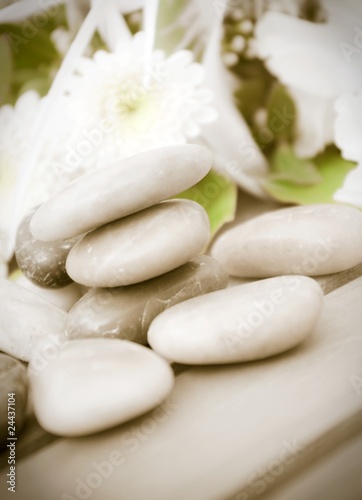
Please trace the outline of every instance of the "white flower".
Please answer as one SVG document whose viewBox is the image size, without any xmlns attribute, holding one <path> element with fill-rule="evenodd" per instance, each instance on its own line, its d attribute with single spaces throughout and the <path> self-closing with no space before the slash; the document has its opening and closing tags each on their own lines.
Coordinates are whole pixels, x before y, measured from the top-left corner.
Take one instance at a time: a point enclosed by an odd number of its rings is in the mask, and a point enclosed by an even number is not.
<svg viewBox="0 0 362 500">
<path fill-rule="evenodd" d="M 77 69 L 77 73 L 71 80 L 68 87 L 69 113 L 73 121 L 73 127 L 76 132 L 72 142 L 76 151 L 87 132 L 99 128 L 105 123 L 113 132 L 103 135 L 102 140 L 93 148 L 90 154 L 84 155 L 83 162 L 89 167 L 99 167 L 142 151 L 167 145 L 184 143 L 200 135 L 202 124 L 212 122 L 217 116 L 210 104 L 212 97 L 210 90 L 200 87 L 205 73 L 200 64 L 192 62 L 192 54 L 187 51 L 180 51 L 167 58 L 161 50 L 155 50 L 148 58 L 143 33 L 139 33 L 128 43 L 118 44 L 114 53 L 99 51 L 91 58 L 83 58 Z"/>
<path fill-rule="evenodd" d="M 41 108 L 43 101 L 35 91 L 28 91 L 19 97 L 14 107 L 9 105 L 1 106 L 0 111 L 0 211 L 1 215 L 0 224 L 0 260 L 10 260 L 13 250 L 9 244 L 9 236 L 13 222 L 13 213 L 17 189 L 22 180 L 23 168 L 28 150 L 33 140 L 33 124 Z M 48 167 L 56 156 L 56 149 L 59 142 L 63 142 L 56 128 L 52 137 L 43 147 L 40 157 L 21 205 L 20 210 L 22 216 L 27 210 L 43 201 L 60 187 L 59 179 L 53 175 Z"/>
<path fill-rule="evenodd" d="M 354 205 L 362 209 L 362 90 L 355 94 L 347 94 L 338 99 L 336 104 L 337 116 L 335 130 L 335 137 L 336 143 L 340 148 L 344 158 L 357 162 L 358 166 L 349 173 L 346 178 L 342 187 L 335 193 L 334 198 L 337 201 Z"/>
<path fill-rule="evenodd" d="M 332 142 L 331 123 L 334 119 L 334 104 L 336 99 L 344 93 L 352 92 L 362 87 L 362 30 L 356 27 L 356 20 L 362 17 L 362 3 L 358 0 L 347 0 L 343 2 L 336 0 L 326 0 L 324 6 L 327 16 L 327 23 L 314 23 L 279 13 L 271 12 L 265 14 L 258 23 L 256 31 L 259 56 L 264 59 L 269 70 L 286 85 L 295 99 L 298 115 L 296 149 L 299 155 L 306 157 L 313 156 L 324 149 L 325 145 Z"/>
</svg>

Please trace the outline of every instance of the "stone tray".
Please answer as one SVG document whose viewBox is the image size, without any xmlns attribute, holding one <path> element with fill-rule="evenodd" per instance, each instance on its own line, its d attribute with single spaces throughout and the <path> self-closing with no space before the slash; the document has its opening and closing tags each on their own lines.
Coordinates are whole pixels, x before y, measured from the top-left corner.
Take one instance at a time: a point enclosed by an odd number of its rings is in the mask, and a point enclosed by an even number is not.
<svg viewBox="0 0 362 500">
<path fill-rule="evenodd" d="M 318 278 L 326 294 L 326 303 L 323 315 L 311 338 L 300 346 L 282 355 L 260 362 L 213 367 L 188 367 L 175 365 L 176 385 L 170 399 L 159 413 L 151 413 L 114 429 L 90 437 L 69 439 L 57 438 L 41 430 L 31 415 L 17 443 L 16 495 L 5 494 L 2 498 L 16 498 L 22 500 L 73 500 L 78 498 L 98 500 L 247 500 L 257 498 L 263 500 L 356 500 L 362 497 L 362 265 L 343 273 Z M 275 206 L 252 201 L 244 195 L 240 201 L 238 219 L 245 219 Z M 103 468 L 103 477 L 98 471 L 116 450 L 122 453 L 121 463 Z M 1 492 L 6 491 L 6 457 L 2 454 Z M 77 485 L 85 485 L 88 480 L 92 487 L 77 489 Z M 231 280 L 232 286 L 241 280 Z"/>
</svg>

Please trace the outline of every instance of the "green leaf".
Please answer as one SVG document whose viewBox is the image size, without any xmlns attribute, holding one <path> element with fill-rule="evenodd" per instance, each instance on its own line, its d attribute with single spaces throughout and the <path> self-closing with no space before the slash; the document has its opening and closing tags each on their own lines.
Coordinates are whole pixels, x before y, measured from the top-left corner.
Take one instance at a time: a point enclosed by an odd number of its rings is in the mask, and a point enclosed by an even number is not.
<svg viewBox="0 0 362 500">
<path fill-rule="evenodd" d="M 284 138 L 284 139 L 289 140 L 293 138 L 296 115 L 296 109 L 293 101 L 284 86 L 276 83 L 273 87 L 269 97 L 267 106 L 268 112 L 268 124 L 276 139 Z"/>
<path fill-rule="evenodd" d="M 216 233 L 225 223 L 233 220 L 235 216 L 237 197 L 237 187 L 233 182 L 212 170 L 208 175 L 193 187 L 178 195 L 177 198 L 190 199 L 202 205 L 208 214 L 210 220 L 211 232 L 212 238 Z"/>
<path fill-rule="evenodd" d="M 14 67 L 19 69 L 28 68 L 36 68 L 42 65 L 48 65 L 59 59 L 59 55 L 50 37 L 50 33 L 44 29 L 38 28 L 29 21 L 25 21 L 21 24 L 6 24 L 0 25 L 0 33 L 5 34 L 11 47 L 14 61 Z"/>
<path fill-rule="evenodd" d="M 12 71 L 13 64 L 12 61 L 12 56 L 10 46 L 7 39 L 5 35 L 1 35 L 0 38 L 0 59 L 2 68 L 0 74 L 0 106 L 8 102 L 11 87 Z"/>
<path fill-rule="evenodd" d="M 314 164 L 312 160 L 302 159 L 296 156 L 290 145 L 281 143 L 274 152 L 271 159 L 271 171 L 270 178 L 271 180 L 288 181 L 298 185 L 312 185 L 321 183 L 323 179 L 315 164 Z"/>
<path fill-rule="evenodd" d="M 299 185 L 289 181 L 268 180 L 264 185 L 265 190 L 272 196 L 279 201 L 286 203 L 306 204 L 323 203 L 334 203 L 333 196 L 337 189 L 341 187 L 347 174 L 357 165 L 353 162 L 348 161 L 341 158 L 340 153 L 335 147 L 330 147 L 323 153 L 316 157 L 313 161 L 318 170 L 322 180 L 319 184 L 311 185 Z"/>
</svg>

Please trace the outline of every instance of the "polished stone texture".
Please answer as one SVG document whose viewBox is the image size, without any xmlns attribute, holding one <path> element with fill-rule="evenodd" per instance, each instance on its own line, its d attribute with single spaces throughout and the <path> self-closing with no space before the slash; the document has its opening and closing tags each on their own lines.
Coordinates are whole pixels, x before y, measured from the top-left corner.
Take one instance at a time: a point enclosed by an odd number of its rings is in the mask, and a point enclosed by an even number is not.
<svg viewBox="0 0 362 500">
<path fill-rule="evenodd" d="M 164 202 L 127 217 L 101 227 L 85 235 L 72 249 L 68 256 L 66 267 L 68 273 L 76 282 L 86 286 L 95 287 L 114 287 L 135 284 L 155 277 L 170 271 L 182 265 L 203 251 L 208 241 L 210 232 L 208 216 L 202 207 L 196 203 L 189 200 L 174 200 Z"/>
<path fill-rule="evenodd" d="M 166 147 L 149 151 L 118 162 L 112 166 L 91 172 L 80 177 L 65 187 L 38 209 L 31 222 L 31 229 L 33 234 L 37 239 L 48 241 L 65 239 L 82 234 L 104 224 L 139 211 L 178 194 L 188 188 L 194 185 L 208 173 L 212 164 L 212 157 L 209 151 L 203 146 L 187 144 Z"/>
<path fill-rule="evenodd" d="M 66 312 L 56 307 L 48 301 L 19 285 L 7 280 L 2 279 L 0 282 L 0 350 L 24 361 L 29 361 L 32 357 L 37 356 L 38 352 L 44 348 L 58 345 L 66 340 L 65 329 Z"/>
<path fill-rule="evenodd" d="M 294 207 L 277 210 L 255 218 L 232 229 L 222 235 L 213 246 L 212 255 L 224 265 L 229 274 L 240 277 L 261 278 L 290 274 L 298 274 L 313 276 L 335 273 L 348 269 L 362 262 L 362 211 L 347 206 L 337 205 L 315 205 Z"/>
<path fill-rule="evenodd" d="M 68 336 L 72 339 L 95 337 L 118 337 L 143 344 L 147 344 L 147 334 L 148 328 L 153 319 L 163 311 L 185 300 L 217 290 L 225 288 L 228 282 L 228 276 L 224 269 L 216 260 L 206 256 L 199 256 L 180 267 L 163 275 L 139 284 L 118 288 L 93 288 L 80 299 L 70 311 L 66 323 L 66 329 Z"/>
<path fill-rule="evenodd" d="M 173 388 L 174 376 L 169 364 L 148 348 L 124 340 L 114 339 L 87 339 L 69 342 L 47 365 L 42 371 L 33 370 L 32 363 L 28 366 L 35 414 L 41 425 L 51 433 L 66 436 L 77 436 L 97 432 L 122 423 L 153 409 L 165 399 Z"/>
<path fill-rule="evenodd" d="M 35 211 L 33 210 L 27 214 L 19 226 L 16 239 L 15 252 L 16 259 L 19 267 L 27 279 L 39 286 L 50 288 L 61 288 L 69 284 L 73 281 L 68 275 L 65 268 L 66 259 L 77 238 L 74 238 L 63 241 L 44 242 L 34 238 L 30 230 L 30 222 Z M 58 224 L 55 220 L 54 225 Z"/>
<path fill-rule="evenodd" d="M 250 283 L 218 291 L 186 301 L 173 307 L 162 313 L 152 322 L 148 334 L 148 341 L 152 348 L 168 360 L 186 364 L 218 364 L 251 361 L 265 358 L 285 351 L 297 345 L 311 334 L 321 313 L 323 305 L 323 292 L 314 279 L 301 276 L 284 276 Z"/>
</svg>

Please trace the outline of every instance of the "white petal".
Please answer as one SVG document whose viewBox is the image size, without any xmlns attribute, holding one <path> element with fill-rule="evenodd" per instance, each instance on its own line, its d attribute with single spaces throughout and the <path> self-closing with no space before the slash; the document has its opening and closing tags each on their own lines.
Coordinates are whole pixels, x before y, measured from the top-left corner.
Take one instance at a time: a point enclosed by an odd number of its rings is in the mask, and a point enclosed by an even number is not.
<svg viewBox="0 0 362 500">
<path fill-rule="evenodd" d="M 348 204 L 353 205 L 359 208 L 362 208 L 362 164 L 360 164 L 348 174 L 341 189 L 338 190 L 334 195 L 334 199 L 339 202 Z"/>
<path fill-rule="evenodd" d="M 297 155 L 303 158 L 309 158 L 313 157 L 324 150 L 325 146 L 333 142 L 334 134 L 334 121 L 335 117 L 334 104 L 335 100 L 318 96 L 293 88 L 289 88 L 288 90 L 293 99 L 296 106 L 297 113 L 296 126 L 296 139 L 294 144 L 294 148 Z"/>
<path fill-rule="evenodd" d="M 342 156 L 347 159 L 354 161 L 362 161 L 362 90 L 356 94 L 347 94 L 342 96 L 337 100 L 336 105 L 337 117 L 335 125 L 335 142 L 342 152 Z"/>
<path fill-rule="evenodd" d="M 266 172 L 267 164 L 265 159 L 253 138 L 248 127 L 233 101 L 232 91 L 227 72 L 221 60 L 219 46 L 221 34 L 221 25 L 213 32 L 204 61 L 205 73 L 205 81 L 214 93 L 215 98 L 213 105 L 218 115 L 218 120 L 212 124 L 204 126 L 202 134 L 203 138 L 215 152 L 216 158 L 215 167 L 230 176 L 238 185 L 254 195 L 262 197 L 265 195 L 258 178 Z"/>
<path fill-rule="evenodd" d="M 310 93 L 326 97 L 338 96 L 343 93 L 355 90 L 362 86 L 362 51 L 357 48 L 354 57 L 350 60 L 346 55 L 343 44 L 353 42 L 353 29 L 357 20 L 351 15 L 346 15 L 349 25 L 344 24 L 340 26 L 333 23 L 316 24 L 279 13 L 267 12 L 257 24 L 256 33 L 258 52 L 261 58 L 265 58 L 267 67 L 275 75 L 285 84 Z"/>
<path fill-rule="evenodd" d="M 76 34 L 76 33 L 82 24 L 89 10 L 89 0 L 68 0 L 66 3 L 66 16 L 69 29 L 72 34 Z"/>
<path fill-rule="evenodd" d="M 104 7 L 98 27 L 99 32 L 102 38 L 105 42 L 110 50 L 114 51 L 119 43 L 125 42 L 129 43 L 131 38 L 131 33 L 126 23 L 117 6 L 116 0 L 108 0 Z"/>
</svg>

